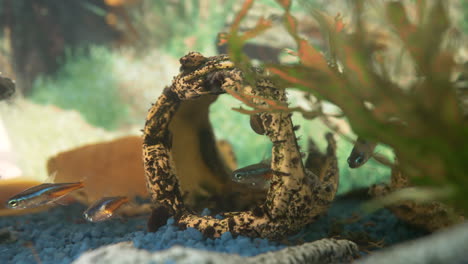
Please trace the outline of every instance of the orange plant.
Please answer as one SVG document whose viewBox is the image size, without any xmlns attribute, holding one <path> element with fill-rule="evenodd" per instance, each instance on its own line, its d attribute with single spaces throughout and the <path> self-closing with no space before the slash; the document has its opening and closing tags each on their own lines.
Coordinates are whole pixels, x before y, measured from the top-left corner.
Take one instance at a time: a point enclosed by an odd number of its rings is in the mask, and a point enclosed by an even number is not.
<svg viewBox="0 0 468 264">
<path fill-rule="evenodd" d="M 378 36 L 389 35 L 389 43 L 382 42 L 382 37 L 373 39 L 377 35 L 366 28 L 372 21 L 366 21 L 362 16 L 365 6 L 363 0 L 353 1 L 352 20 L 346 26 L 340 14 L 334 18 L 318 10 L 311 10 L 311 14 L 321 25 L 323 35 L 328 39 L 327 52 L 320 52 L 298 33 L 296 20 L 291 11 L 291 0 L 277 0 L 284 10 L 284 25 L 297 44 L 298 64 L 264 64 L 265 68 L 280 87 L 298 89 L 319 99 L 328 101 L 340 107 L 355 132 L 364 138 L 389 145 L 397 155 L 399 165 L 404 173 L 417 185 L 445 186 L 452 190 L 451 200 L 468 211 L 468 202 L 464 195 L 468 190 L 468 124 L 465 120 L 453 76 L 466 69 L 456 59 L 458 37 L 449 33 L 452 29 L 445 1 L 419 1 L 415 3 L 416 19 L 409 19 L 404 5 L 400 2 L 389 2 L 384 4 L 385 22 L 378 30 Z M 246 0 L 226 38 L 229 42 L 231 59 L 243 70 L 250 65 L 248 58 L 241 53 L 242 44 L 248 39 L 260 34 L 269 27 L 269 21 L 261 19 L 255 28 L 241 35 L 238 31 L 239 23 L 252 6 L 253 0 Z M 268 101 L 269 109 L 257 109 L 251 103 L 251 98 L 234 94 L 254 110 L 236 109 L 249 114 L 265 111 L 291 111 L 308 112 L 300 108 L 293 108 Z M 393 51 L 399 49 L 405 65 L 400 66 Z M 404 77 L 410 80 L 403 82 Z"/>
</svg>

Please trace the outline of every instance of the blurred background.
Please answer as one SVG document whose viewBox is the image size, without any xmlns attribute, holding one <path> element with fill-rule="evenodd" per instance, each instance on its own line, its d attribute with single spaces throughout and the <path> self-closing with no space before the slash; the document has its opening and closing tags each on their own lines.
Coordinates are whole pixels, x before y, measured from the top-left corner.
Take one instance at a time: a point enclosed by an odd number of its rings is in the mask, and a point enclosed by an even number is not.
<svg viewBox="0 0 468 264">
<path fill-rule="evenodd" d="M 23 176 L 40 181 L 48 180 L 47 160 L 58 153 L 85 145 L 132 135 L 140 136 L 150 104 L 156 100 L 164 87 L 170 84 L 173 77 L 178 74 L 178 59 L 190 51 L 197 51 L 206 56 L 212 56 L 224 51 L 217 43 L 217 34 L 226 30 L 243 1 L 237 0 L 75 0 L 71 1 L 53 0 L 0 0 L 0 70 L 3 76 L 16 80 L 17 92 L 13 99 L 0 103 L 0 179 Z M 271 144 L 266 137 L 257 135 L 250 128 L 248 116 L 229 110 L 243 104 L 228 95 L 223 95 L 211 106 L 210 116 L 217 138 L 226 140 L 232 144 L 239 168 L 269 158 Z M 248 43 L 245 48 L 246 54 L 259 61 L 288 61 L 288 54 L 282 51 L 286 48 L 295 48 L 294 41 L 287 34 L 279 21 L 283 11 L 274 0 L 257 0 L 242 25 L 247 29 L 253 27 L 260 16 L 268 17 L 276 24 L 265 34 Z M 338 154 L 341 179 L 339 193 L 388 179 L 391 172 L 388 168 L 371 159 L 366 166 L 356 169 L 349 169 L 346 159 L 352 148 L 352 143 L 338 136 Z M 323 48 L 323 40 L 317 24 L 308 13 L 308 8 L 318 8 L 332 14 L 342 14 L 345 21 L 348 10 L 347 1 L 305 0 L 293 3 L 293 12 L 299 20 L 300 33 L 319 49 Z M 297 133 L 303 150 L 307 150 L 307 138 L 312 137 L 323 150 L 324 145 L 323 134 L 329 129 L 319 120 L 304 120 L 300 114 L 293 114 L 294 123 L 301 126 Z M 468 20 L 464 16 L 468 9 L 468 1 L 454 0 L 450 5 L 453 18 L 463 32 L 468 32 Z M 291 104 L 307 107 L 301 92 L 290 92 Z M 348 137 L 356 138 L 345 121 L 334 119 L 334 123 Z M 384 146 L 378 146 L 376 152 L 392 158 L 392 151 Z M 383 1 L 368 1 L 372 4 Z M 370 11 L 369 16 L 378 15 Z M 414 1 L 406 1 L 410 6 Z"/>
</svg>

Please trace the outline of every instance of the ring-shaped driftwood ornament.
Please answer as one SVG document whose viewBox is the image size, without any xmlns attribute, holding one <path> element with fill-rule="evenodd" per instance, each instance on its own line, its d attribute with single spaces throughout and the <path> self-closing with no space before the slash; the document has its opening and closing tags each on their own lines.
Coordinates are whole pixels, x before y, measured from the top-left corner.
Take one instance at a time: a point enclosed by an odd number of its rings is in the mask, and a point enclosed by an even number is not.
<svg viewBox="0 0 468 264">
<path fill-rule="evenodd" d="M 324 155 L 312 147 L 304 167 L 291 120 L 291 113 L 279 112 L 265 112 L 258 114 L 266 134 L 273 143 L 271 165 L 273 176 L 265 203 L 250 211 L 223 213 L 224 219 L 219 219 L 208 216 L 200 216 L 193 213 L 186 207 L 182 198 L 176 167 L 171 152 L 173 138 L 169 126 L 171 121 L 182 102 L 205 96 L 223 94 L 227 89 L 245 94 L 286 103 L 286 95 L 284 89 L 277 89 L 264 73 L 256 71 L 256 85 L 250 86 L 245 82 L 243 73 L 224 55 L 207 58 L 196 52 L 192 52 L 180 59 L 182 72 L 174 78 L 171 86 L 166 88 L 148 113 L 144 130 L 143 154 L 147 185 L 154 207 L 153 213 L 148 224 L 150 230 L 155 230 L 166 223 L 167 219 L 172 216 L 180 227 L 194 227 L 209 237 L 219 237 L 223 232 L 276 239 L 299 230 L 305 225 L 313 221 L 320 215 L 326 212 L 335 196 L 338 184 L 338 172 L 335 154 L 336 145 L 332 135 L 327 133 L 328 148 Z M 265 101 L 260 99 L 254 102 L 260 106 L 266 106 Z"/>
</svg>

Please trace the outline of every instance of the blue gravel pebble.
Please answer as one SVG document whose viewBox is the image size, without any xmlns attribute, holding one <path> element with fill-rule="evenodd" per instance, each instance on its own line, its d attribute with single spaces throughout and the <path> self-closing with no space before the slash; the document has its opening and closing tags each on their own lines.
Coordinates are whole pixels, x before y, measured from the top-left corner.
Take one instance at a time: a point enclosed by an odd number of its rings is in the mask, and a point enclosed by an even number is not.
<svg viewBox="0 0 468 264">
<path fill-rule="evenodd" d="M 144 228 L 146 224 L 146 217 L 132 218 L 125 222 L 113 220 L 97 224 L 90 223 L 83 221 L 82 213 L 86 208 L 78 203 L 65 207 L 57 207 L 45 212 L 29 215 L 5 217 L 0 217 L 0 228 L 9 227 L 18 237 L 18 241 L 7 244 L 0 244 L 0 263 L 37 263 L 33 252 L 37 252 L 42 263 L 70 263 L 85 251 L 109 244 L 124 241 L 133 241 L 135 247 L 155 251 L 165 249 L 175 245 L 222 252 L 238 254 L 242 256 L 252 256 L 267 252 L 284 248 L 286 245 L 260 238 L 250 238 L 243 236 L 234 236 L 229 232 L 224 233 L 219 239 L 204 238 L 201 232 L 193 228 L 181 230 L 174 226 L 174 219 L 168 219 L 167 224 L 154 233 L 148 233 Z M 365 232 L 377 241 L 383 239 L 387 245 L 422 236 L 423 232 L 412 229 L 397 219 L 387 210 L 380 210 L 370 215 L 362 214 L 360 220 L 343 225 L 343 232 Z M 290 238 L 291 244 L 320 239 L 329 236 L 333 224 L 338 219 L 346 219 L 351 217 L 353 213 L 359 212 L 358 202 L 346 200 L 335 203 L 328 214 Z M 365 226 L 366 222 L 374 222 L 375 226 Z M 208 208 L 203 214 L 210 215 Z M 31 244 L 33 248 L 26 246 L 26 243 Z"/>
</svg>

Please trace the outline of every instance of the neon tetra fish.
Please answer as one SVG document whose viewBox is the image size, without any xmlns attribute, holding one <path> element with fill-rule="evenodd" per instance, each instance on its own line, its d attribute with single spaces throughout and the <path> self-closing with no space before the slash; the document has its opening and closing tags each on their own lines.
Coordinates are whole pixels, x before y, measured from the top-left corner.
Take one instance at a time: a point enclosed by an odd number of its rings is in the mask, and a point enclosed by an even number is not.
<svg viewBox="0 0 468 264">
<path fill-rule="evenodd" d="M 270 165 L 270 160 L 265 160 L 267 161 L 262 161 L 258 163 L 247 166 L 233 171 L 232 174 L 232 180 L 236 182 L 248 185 L 250 187 L 257 189 L 265 189 L 269 187 L 269 183 L 272 177 L 272 171 Z"/>
<path fill-rule="evenodd" d="M 73 191 L 84 187 L 83 182 L 77 182 L 75 183 L 47 183 L 35 186 L 28 189 L 14 196 L 9 199 L 6 205 L 8 208 L 15 209 L 21 209 L 38 207 L 44 205 L 55 202 L 64 196 Z"/>
<path fill-rule="evenodd" d="M 365 164 L 370 158 L 373 154 L 375 148 L 377 144 L 373 142 L 365 140 L 359 137 L 356 141 L 351 153 L 347 160 L 348 164 L 350 168 L 357 168 Z"/>
<path fill-rule="evenodd" d="M 115 197 L 105 197 L 95 202 L 90 206 L 88 208 L 83 214 L 86 220 L 90 222 L 99 222 L 107 220 L 115 216 L 115 211 L 121 206 L 129 201 L 128 197 L 120 196 Z"/>
</svg>

